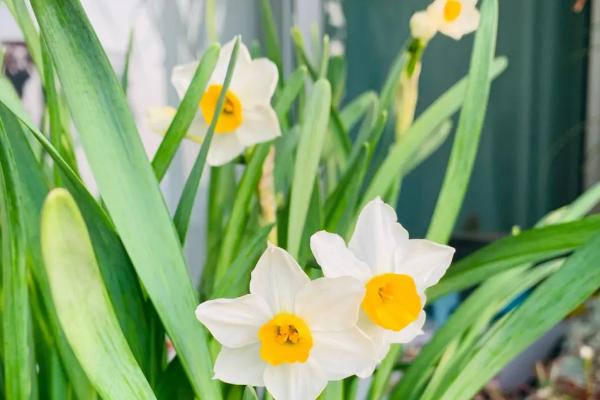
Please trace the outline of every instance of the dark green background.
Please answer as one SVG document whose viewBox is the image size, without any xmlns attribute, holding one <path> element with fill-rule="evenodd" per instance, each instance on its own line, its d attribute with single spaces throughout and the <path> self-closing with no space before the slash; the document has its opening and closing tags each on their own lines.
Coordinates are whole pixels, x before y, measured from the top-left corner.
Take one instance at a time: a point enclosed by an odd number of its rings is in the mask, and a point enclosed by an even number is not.
<svg viewBox="0 0 600 400">
<path fill-rule="evenodd" d="M 572 0 L 501 0 L 497 54 L 509 57 L 509 69 L 494 83 L 479 152 L 461 216 L 455 231 L 460 236 L 478 236 L 509 231 L 513 225 L 530 226 L 548 211 L 571 201 L 581 190 L 583 168 L 582 164 L 589 15 L 572 13 Z M 345 0 L 343 4 L 348 26 L 347 41 L 348 74 L 347 95 L 349 99 L 368 89 L 379 89 L 395 56 L 408 36 L 408 20 L 415 10 L 425 8 L 429 1 L 405 0 Z M 442 180 L 451 145 L 452 136 L 443 147 L 406 179 L 397 208 L 401 222 L 416 236 L 422 236 L 426 231 Z M 431 42 L 424 57 L 418 113 L 467 72 L 473 34 L 457 42 L 438 34 Z M 388 144 L 392 134 L 391 129 L 387 136 Z"/>
</svg>

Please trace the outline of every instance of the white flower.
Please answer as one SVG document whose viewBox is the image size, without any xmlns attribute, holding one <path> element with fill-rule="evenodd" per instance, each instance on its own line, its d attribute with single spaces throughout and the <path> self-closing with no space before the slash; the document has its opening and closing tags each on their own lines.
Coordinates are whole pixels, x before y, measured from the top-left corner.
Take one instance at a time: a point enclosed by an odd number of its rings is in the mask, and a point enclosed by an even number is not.
<svg viewBox="0 0 600 400">
<path fill-rule="evenodd" d="M 318 232 L 311 237 L 311 249 L 325 276 L 332 278 L 350 276 L 359 279 L 364 285 L 364 294 L 358 326 L 374 341 L 378 361 L 385 357 L 391 343 L 408 343 L 421 333 L 426 317 L 423 309 L 426 302 L 425 289 L 436 284 L 444 274 L 451 262 L 454 252 L 453 248 L 437 244 L 427 240 L 409 239 L 407 231 L 398 223 L 395 210 L 377 198 L 365 206 L 360 214 L 352 237 L 347 247 L 341 236 L 323 231 Z M 365 370 L 361 375 L 368 375 L 376 365 L 372 365 L 369 369 Z"/>
<path fill-rule="evenodd" d="M 420 39 L 424 41 L 429 41 L 437 32 L 437 26 L 435 22 L 429 15 L 426 11 L 422 11 L 414 13 L 410 20 L 410 28 L 412 37 Z"/>
<path fill-rule="evenodd" d="M 208 165 L 215 166 L 226 164 L 242 153 L 245 148 L 254 144 L 269 141 L 281 135 L 277 116 L 270 103 L 277 84 L 278 74 L 276 66 L 266 58 L 251 59 L 248 49 L 240 43 L 235 67 L 222 111 L 217 122 L 207 159 Z M 222 48 L 215 68 L 211 76 L 204 94 L 199 104 L 199 109 L 188 131 L 189 136 L 203 138 L 213 117 L 234 45 L 233 39 Z M 183 98 L 198 65 L 195 61 L 194 63 L 177 66 L 172 71 L 172 82 L 180 98 Z"/>
<path fill-rule="evenodd" d="M 360 282 L 350 277 L 322 278 L 311 281 L 291 256 L 280 248 L 269 245 L 252 273 L 250 284 L 250 294 L 234 299 L 223 299 L 211 300 L 199 305 L 196 310 L 196 316 L 209 330 L 222 347 L 214 366 L 215 378 L 228 383 L 243 385 L 264 386 L 278 400 L 314 400 L 330 380 L 338 380 L 353 375 L 366 368 L 374 362 L 372 343 L 356 326 L 363 289 Z"/>
<path fill-rule="evenodd" d="M 427 7 L 427 12 L 435 23 L 440 32 L 456 40 L 460 39 L 462 36 L 475 31 L 478 27 L 480 18 L 480 14 L 476 7 L 477 0 L 435 0 L 432 4 Z"/>
</svg>

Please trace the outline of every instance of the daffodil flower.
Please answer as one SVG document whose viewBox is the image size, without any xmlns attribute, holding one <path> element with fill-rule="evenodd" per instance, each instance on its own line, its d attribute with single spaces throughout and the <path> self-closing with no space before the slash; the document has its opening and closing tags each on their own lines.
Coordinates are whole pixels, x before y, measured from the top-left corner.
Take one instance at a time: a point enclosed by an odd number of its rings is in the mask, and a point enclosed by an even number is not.
<svg viewBox="0 0 600 400">
<path fill-rule="evenodd" d="M 234 299 L 217 299 L 201 303 L 196 310 L 196 316 L 209 330 L 222 347 L 214 365 L 214 377 L 224 382 L 241 385 L 264 386 L 278 400 L 311 400 L 316 398 L 330 380 L 339 380 L 362 371 L 374 362 L 374 351 L 371 341 L 356 327 L 363 289 L 361 283 L 352 277 L 322 278 L 311 281 L 291 256 L 280 248 L 269 245 L 251 275 L 250 294 Z"/>
<path fill-rule="evenodd" d="M 374 343 L 378 361 L 385 357 L 391 343 L 408 343 L 421 333 L 426 318 L 424 307 L 426 302 L 425 289 L 436 284 L 444 274 L 451 262 L 454 252 L 453 248 L 435 243 L 427 240 L 409 239 L 408 232 L 398 223 L 395 210 L 377 198 L 365 206 L 359 216 L 352 238 L 347 247 L 341 236 L 323 231 L 315 233 L 311 238 L 311 249 L 325 276 L 332 278 L 351 276 L 361 281 L 364 287 L 358 326 Z M 360 374 L 368 375 L 376 365 L 375 364 Z"/>
<path fill-rule="evenodd" d="M 459 40 L 465 35 L 474 31 L 478 28 L 480 18 L 480 14 L 476 7 L 477 0 L 436 0 L 428 6 L 427 10 L 418 12 L 413 15 L 410 22 L 412 36 L 427 41 L 433 37 L 437 31 L 454 39 Z"/>
<path fill-rule="evenodd" d="M 226 164 L 242 153 L 246 147 L 271 140 L 281 135 L 278 118 L 270 103 L 278 80 L 277 68 L 271 61 L 265 58 L 251 59 L 248 49 L 240 43 L 234 71 L 229 87 L 225 95 L 225 102 L 216 124 L 215 134 L 212 140 L 207 159 L 208 165 L 215 166 Z M 198 105 L 198 111 L 188 131 L 189 136 L 201 141 L 214 117 L 217 104 L 234 44 L 233 40 L 223 46 L 215 68 L 210 78 L 206 89 Z M 199 63 L 195 62 L 186 65 L 176 66 L 172 73 L 172 82 L 179 97 L 183 98 Z M 153 126 L 162 126 L 155 118 Z"/>
</svg>

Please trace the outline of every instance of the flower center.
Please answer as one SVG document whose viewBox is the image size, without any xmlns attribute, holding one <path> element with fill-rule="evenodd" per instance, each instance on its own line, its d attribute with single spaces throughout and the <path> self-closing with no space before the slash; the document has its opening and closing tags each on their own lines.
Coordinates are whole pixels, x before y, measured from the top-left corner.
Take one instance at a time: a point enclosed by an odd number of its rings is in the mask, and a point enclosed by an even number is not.
<svg viewBox="0 0 600 400">
<path fill-rule="evenodd" d="M 215 132 L 220 134 L 233 132 L 240 126 L 243 120 L 241 103 L 239 99 L 231 90 L 227 90 L 223 107 L 216 124 Z M 199 107 L 207 124 L 211 123 L 217 107 L 217 102 L 222 90 L 222 85 L 213 84 L 208 87 L 199 104 Z"/>
<path fill-rule="evenodd" d="M 444 10 L 444 18 L 447 22 L 451 22 L 455 20 L 459 17 L 460 14 L 462 9 L 462 3 L 458 0 L 448 0 L 445 5 Z"/>
<path fill-rule="evenodd" d="M 421 300 L 414 281 L 410 276 L 402 274 L 388 273 L 373 277 L 366 285 L 366 293 L 362 303 L 362 308 L 372 322 L 383 328 L 398 331 L 404 328 L 417 319 L 422 308 Z"/>
<path fill-rule="evenodd" d="M 308 359 L 313 343 L 312 336 L 309 328 L 305 322 L 299 317 L 293 314 L 287 313 L 280 313 L 260 328 L 258 335 L 261 342 L 260 355 L 263 360 L 272 365 L 278 365 L 283 363 L 304 362 Z"/>
</svg>

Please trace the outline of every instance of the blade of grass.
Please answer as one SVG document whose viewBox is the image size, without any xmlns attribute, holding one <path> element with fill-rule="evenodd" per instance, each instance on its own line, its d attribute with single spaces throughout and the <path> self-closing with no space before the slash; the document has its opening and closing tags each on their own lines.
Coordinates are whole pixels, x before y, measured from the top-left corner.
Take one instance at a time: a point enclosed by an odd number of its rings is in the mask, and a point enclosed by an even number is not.
<svg viewBox="0 0 600 400">
<path fill-rule="evenodd" d="M 93 398 L 94 391 L 89 381 L 85 375 L 65 338 L 59 323 L 51 296 L 39 245 L 39 219 L 42 203 L 48 191 L 42 169 L 38 165 L 35 156 L 17 120 L 4 106 L 0 105 L 0 120 L 7 128 L 7 136 L 8 142 L 0 142 L 0 146 L 9 148 L 14 152 L 19 185 L 15 186 L 19 193 L 24 209 L 29 210 L 24 215 L 24 225 L 26 232 L 27 253 L 30 259 L 29 265 L 34 279 L 39 289 L 44 305 L 44 322 L 48 324 L 54 345 L 60 354 L 61 360 L 77 397 L 84 400 Z"/>
<path fill-rule="evenodd" d="M 126 95 L 128 91 L 129 77 L 129 70 L 131 59 L 133 52 L 133 46 L 135 35 L 135 30 L 132 26 L 129 33 L 126 51 L 125 57 L 125 61 L 123 71 L 121 77 L 121 87 Z"/>
<path fill-rule="evenodd" d="M 394 181 L 404 174 L 405 167 L 410 161 L 414 155 L 443 122 L 448 119 L 460 108 L 463 103 L 467 86 L 467 78 L 463 78 L 444 93 L 419 116 L 405 134 L 405 139 L 398 143 L 394 144 L 373 178 L 369 184 L 361 202 L 361 208 L 369 201 L 377 196 L 385 196 Z M 490 79 L 494 79 L 506 69 L 507 63 L 506 58 L 500 57 L 493 62 L 490 74 Z"/>
<path fill-rule="evenodd" d="M 247 167 L 242 176 L 235 196 L 231 214 L 224 232 L 222 244 L 219 253 L 214 276 L 214 282 L 218 282 L 226 273 L 240 244 L 242 236 L 246 226 L 249 204 L 258 184 L 261 174 L 264 161 L 268 154 L 270 147 L 270 143 L 262 143 L 256 146 Z"/>
<path fill-rule="evenodd" d="M 0 222 L 2 245 L 2 292 L 3 360 L 5 383 L 5 393 L 7 398 L 18 400 L 29 400 L 33 393 L 34 378 L 31 352 L 33 351 L 29 341 L 32 330 L 27 284 L 24 215 L 21 201 L 16 190 L 18 183 L 14 156 L 10 148 L 0 145 L 0 193 L 1 197 Z M 0 138 L 5 144 L 7 140 L 4 125 L 0 121 Z"/>
<path fill-rule="evenodd" d="M 62 138 L 62 127 L 58 94 L 56 88 L 54 69 L 47 49 L 44 43 L 42 47 L 42 57 L 44 65 L 45 81 L 45 98 L 49 116 L 50 136 L 51 142 L 56 149 L 60 151 Z M 54 181 L 55 186 L 61 186 L 59 168 L 57 165 L 53 165 Z"/>
<path fill-rule="evenodd" d="M 493 328 L 474 346 L 467 362 L 453 380 L 447 381 L 443 388 L 443 395 L 439 398 L 470 398 L 506 364 L 591 296 L 600 286 L 600 270 L 597 266 L 597 261 L 600 257 L 600 234 L 597 234 L 571 256 L 566 261 L 559 271 L 538 286 L 522 305 L 504 319 L 497 322 Z"/>
<path fill-rule="evenodd" d="M 196 295 L 189 277 L 180 244 L 153 171 L 149 163 L 118 81 L 78 0 L 33 0 L 32 5 L 43 35 L 48 46 L 88 160 L 106 206 L 141 281 L 153 303 L 172 341 L 198 397 L 218 400 L 222 397 L 218 382 L 212 380 L 212 363 L 207 344 L 207 334 L 195 318 L 193 311 L 197 302 Z M 100 114 L 97 110 L 112 110 Z"/>
<path fill-rule="evenodd" d="M 340 118 L 344 126 L 347 130 L 351 130 L 360 119 L 371 109 L 377 104 L 378 100 L 376 93 L 372 91 L 368 91 L 358 96 L 345 106 L 340 113 Z"/>
<path fill-rule="evenodd" d="M 351 143 L 350 138 L 343 124 L 337 109 L 330 101 L 331 127 L 333 138 L 336 143 L 336 149 L 339 150 L 339 156 L 341 156 L 344 163 L 350 151 L 352 143 Z M 320 78 L 319 73 L 311 63 L 306 52 L 301 32 L 298 28 L 294 27 L 291 32 L 292 38 L 300 64 L 306 66 L 309 74 L 313 81 L 317 82 Z"/>
<path fill-rule="evenodd" d="M 207 48 L 198 65 L 189 86 L 165 135 L 152 161 L 152 166 L 159 181 L 163 178 L 176 153 L 178 148 L 195 116 L 198 111 L 198 105 L 203 95 L 219 56 L 220 48 L 219 44 L 213 44 Z"/>
<path fill-rule="evenodd" d="M 496 45 L 498 18 L 498 0 L 485 0 L 481 6 L 481 22 L 476 34 L 475 39 L 463 105 L 460 115 L 453 146 L 442 187 L 437 202 L 427 235 L 428 239 L 440 243 L 446 243 L 450 236 L 461 208 L 468 185 L 475 160 L 483 126 L 491 87 L 491 81 L 490 76 Z"/>
<path fill-rule="evenodd" d="M 122 329 L 125 333 L 134 354 L 146 373 L 151 376 L 153 362 L 147 349 L 150 341 L 149 326 L 143 294 L 131 263 L 107 215 L 58 153 L 47 141 L 40 132 L 36 132 L 37 138 L 44 138 L 40 142 L 61 170 L 61 180 L 74 196 L 88 225 L 94 248 L 102 274 Z M 39 283 L 43 288 L 44 298 L 49 307 L 53 307 L 48 290 L 47 278 L 44 271 L 39 248 L 39 214 L 48 189 L 40 172 L 35 169 L 36 161 L 24 138 L 25 134 L 21 129 L 15 118 L 7 114 L 3 106 L 0 106 L 0 116 L 11 128 L 9 139 L 11 145 L 19 155 L 17 166 L 20 170 L 21 181 L 25 183 L 27 190 L 23 197 L 27 199 L 30 218 L 29 225 L 31 239 L 30 243 L 34 257 L 34 268 L 39 269 L 35 274 Z"/>
<path fill-rule="evenodd" d="M 211 142 L 214 134 L 218 118 L 213 118 L 209 126 L 197 157 L 186 182 L 175 212 L 174 219 L 174 224 L 182 244 L 185 243 L 186 236 L 190 221 L 193 207 Z M 220 116 L 225 100 L 225 96 L 229 87 L 236 63 L 238 50 L 240 43 L 240 38 L 238 37 L 233 48 L 227 69 L 222 88 L 217 101 L 214 115 Z"/>
<path fill-rule="evenodd" d="M 24 0 L 5 0 L 6 5 L 13 16 L 23 34 L 28 50 L 35 65 L 39 72 L 42 83 L 44 80 L 45 76 L 40 37 Z"/>
<path fill-rule="evenodd" d="M 498 240 L 455 263 L 444 278 L 438 284 L 427 291 L 428 300 L 432 300 L 454 291 L 464 289 L 507 269 L 529 262 L 538 262 L 570 252 L 586 242 L 600 230 L 600 215 L 588 217 L 577 221 L 537 228 L 525 231 L 516 236 L 511 236 Z"/>
<path fill-rule="evenodd" d="M 264 47 L 266 51 L 266 56 L 276 64 L 280 78 L 279 81 L 280 87 L 283 83 L 283 60 L 278 36 L 277 29 L 270 2 L 269 0 L 260 0 L 259 4 L 260 16 L 262 21 L 261 26 L 263 33 Z"/>
<path fill-rule="evenodd" d="M 289 76 L 286 83 L 281 91 L 278 95 L 274 105 L 274 109 L 279 117 L 281 119 L 285 118 L 293 103 L 296 99 L 303 88 L 307 72 L 306 66 L 301 65 Z"/>
<path fill-rule="evenodd" d="M 327 131 L 327 126 L 330 106 L 331 94 L 329 83 L 324 80 L 319 80 L 315 85 L 307 102 L 302 121 L 300 137 L 297 152 L 291 191 L 287 249 L 293 256 L 298 257 L 303 232 L 314 182 L 316 178 L 321 154 Z"/>
<path fill-rule="evenodd" d="M 255 265 L 255 262 L 262 253 L 266 247 L 266 243 L 268 235 L 272 228 L 272 224 L 261 228 L 239 253 L 231 265 L 220 280 L 216 281 L 214 289 L 210 297 L 213 298 L 233 298 L 241 295 L 247 290 L 250 273 Z"/>
<path fill-rule="evenodd" d="M 42 211 L 41 234 L 42 250 L 52 293 L 62 327 L 77 357 L 100 395 L 106 400 L 127 398 L 136 399 L 155 399 L 154 393 L 140 370 L 121 330 L 102 280 L 86 226 L 74 200 L 65 189 L 55 189 L 49 194 Z"/>
</svg>

